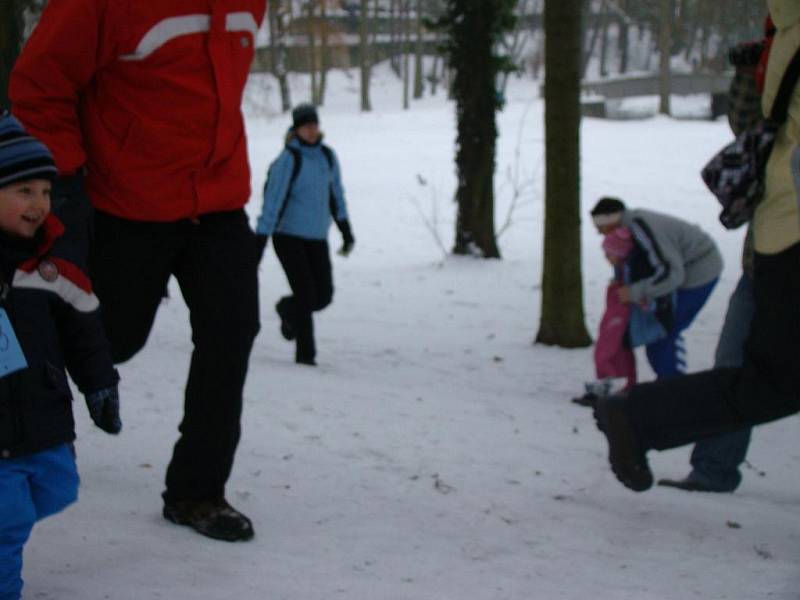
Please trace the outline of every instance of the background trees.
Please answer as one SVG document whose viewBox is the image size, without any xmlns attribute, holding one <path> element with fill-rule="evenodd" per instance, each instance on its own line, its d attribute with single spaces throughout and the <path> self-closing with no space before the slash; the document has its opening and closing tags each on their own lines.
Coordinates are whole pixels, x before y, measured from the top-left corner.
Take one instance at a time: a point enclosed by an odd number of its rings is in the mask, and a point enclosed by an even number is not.
<svg viewBox="0 0 800 600">
<path fill-rule="evenodd" d="M 539 79 L 545 63 L 545 126 L 547 154 L 544 197 L 546 214 L 542 284 L 542 312 L 537 341 L 574 347 L 588 343 L 583 316 L 580 254 L 580 80 L 636 72 L 661 74 L 661 111 L 669 114 L 670 80 L 672 71 L 723 71 L 728 48 L 736 42 L 759 37 L 765 12 L 763 0 L 438 0 L 270 0 L 266 29 L 267 41 L 257 51 L 256 69 L 271 73 L 280 90 L 280 110 L 287 111 L 297 99 L 291 98 L 289 77 L 300 72 L 310 80 L 307 98 L 319 105 L 325 101 L 326 76 L 330 69 L 357 67 L 360 110 L 371 111 L 370 83 L 375 65 L 385 62 L 404 80 L 397 103 L 411 110 L 416 100 L 443 90 L 454 99 L 458 126 L 455 153 L 457 176 L 454 253 L 499 258 L 494 218 L 496 111 L 501 107 L 508 77 L 518 76 Z M 0 104 L 7 105 L 7 79 L 22 43 L 46 0 L 0 0 Z"/>
</svg>

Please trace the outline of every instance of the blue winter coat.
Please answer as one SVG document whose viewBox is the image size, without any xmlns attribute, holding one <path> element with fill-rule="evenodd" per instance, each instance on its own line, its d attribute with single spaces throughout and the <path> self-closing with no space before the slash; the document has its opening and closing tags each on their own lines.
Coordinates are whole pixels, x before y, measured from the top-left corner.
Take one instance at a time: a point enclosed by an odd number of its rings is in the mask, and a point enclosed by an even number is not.
<svg viewBox="0 0 800 600">
<path fill-rule="evenodd" d="M 321 143 L 309 145 L 295 137 L 288 142 L 287 146 L 269 168 L 262 210 L 257 222 L 256 233 L 264 235 L 279 233 L 310 239 L 326 240 L 333 216 L 338 222 L 348 219 L 338 160 L 332 150 L 328 149 L 330 163 Z M 301 167 L 292 183 L 292 178 L 295 167 L 295 151 L 301 156 Z"/>
</svg>

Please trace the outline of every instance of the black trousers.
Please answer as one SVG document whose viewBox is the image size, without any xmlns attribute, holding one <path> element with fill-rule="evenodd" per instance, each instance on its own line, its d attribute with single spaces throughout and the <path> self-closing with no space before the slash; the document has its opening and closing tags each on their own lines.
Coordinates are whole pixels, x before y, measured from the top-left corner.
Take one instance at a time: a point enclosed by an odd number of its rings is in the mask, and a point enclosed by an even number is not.
<svg viewBox="0 0 800 600">
<path fill-rule="evenodd" d="M 243 210 L 201 216 L 197 222 L 183 221 L 164 223 L 131 221 L 95 211 L 94 238 L 90 252 L 90 270 L 96 293 L 100 299 L 103 319 L 115 362 L 124 362 L 136 354 L 145 344 L 169 278 L 175 275 L 189 310 L 194 345 L 185 392 L 184 416 L 179 428 L 180 434 L 167 470 L 165 500 L 200 500 L 223 496 L 239 440 L 243 389 L 252 345 L 259 328 L 256 240 Z"/>
<path fill-rule="evenodd" d="M 313 325 L 313 312 L 321 310 L 331 303 L 333 295 L 332 268 L 327 240 L 311 240 L 289 235 L 275 234 L 273 238 L 273 246 L 288 280 L 293 295 L 280 299 L 282 312 L 288 315 L 291 324 L 296 333 L 296 360 L 313 360 L 316 354 Z"/>
<path fill-rule="evenodd" d="M 776 255 L 756 255 L 754 281 L 755 310 L 749 336 L 746 343 L 744 361 L 741 368 L 716 369 L 676 378 L 634 386 L 629 392 L 629 410 L 632 422 L 646 448 L 668 449 L 734 430 L 775 420 L 800 411 L 800 242 Z"/>
</svg>

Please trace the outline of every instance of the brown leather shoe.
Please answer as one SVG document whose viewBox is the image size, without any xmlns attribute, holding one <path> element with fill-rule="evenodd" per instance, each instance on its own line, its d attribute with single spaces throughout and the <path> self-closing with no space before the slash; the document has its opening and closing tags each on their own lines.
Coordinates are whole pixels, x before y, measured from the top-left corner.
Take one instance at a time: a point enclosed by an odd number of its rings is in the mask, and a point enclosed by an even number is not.
<svg viewBox="0 0 800 600">
<path fill-rule="evenodd" d="M 254 531 L 250 519 L 229 505 L 224 498 L 210 500 L 165 502 L 162 515 L 168 520 L 176 524 L 189 526 L 201 534 L 214 539 L 226 541 L 246 541 L 254 538 Z"/>
</svg>

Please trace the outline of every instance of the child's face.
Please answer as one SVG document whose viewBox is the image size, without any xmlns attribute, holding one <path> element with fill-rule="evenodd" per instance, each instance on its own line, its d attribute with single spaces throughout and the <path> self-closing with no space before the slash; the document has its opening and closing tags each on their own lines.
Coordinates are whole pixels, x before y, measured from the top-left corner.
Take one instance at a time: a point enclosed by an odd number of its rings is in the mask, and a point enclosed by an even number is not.
<svg viewBox="0 0 800 600">
<path fill-rule="evenodd" d="M 50 181 L 43 179 L 34 179 L 13 183 L 0 188 L 0 229 L 11 235 L 24 238 L 32 238 L 49 213 L 51 206 L 50 197 L 51 185 Z"/>
<path fill-rule="evenodd" d="M 610 254 L 606 253 L 605 255 L 610 264 L 614 266 L 620 265 L 624 263 L 624 258 Z"/>
</svg>

